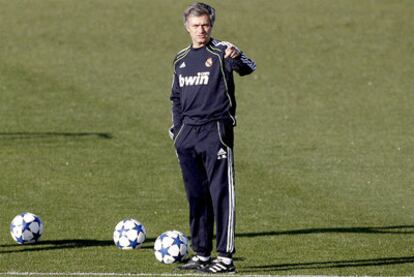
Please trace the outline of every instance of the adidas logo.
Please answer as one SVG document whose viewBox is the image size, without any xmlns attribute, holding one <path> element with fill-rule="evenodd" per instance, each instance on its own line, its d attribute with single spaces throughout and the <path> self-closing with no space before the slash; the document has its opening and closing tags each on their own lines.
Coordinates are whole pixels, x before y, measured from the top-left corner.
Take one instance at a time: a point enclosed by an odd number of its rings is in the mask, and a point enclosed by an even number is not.
<svg viewBox="0 0 414 277">
<path fill-rule="evenodd" d="M 217 159 L 219 160 L 228 158 L 227 157 L 227 152 L 222 148 L 221 147 L 217 154 L 218 158 Z"/>
<path fill-rule="evenodd" d="M 181 68 L 185 68 L 186 66 L 185 62 L 184 62 L 178 67 Z"/>
</svg>

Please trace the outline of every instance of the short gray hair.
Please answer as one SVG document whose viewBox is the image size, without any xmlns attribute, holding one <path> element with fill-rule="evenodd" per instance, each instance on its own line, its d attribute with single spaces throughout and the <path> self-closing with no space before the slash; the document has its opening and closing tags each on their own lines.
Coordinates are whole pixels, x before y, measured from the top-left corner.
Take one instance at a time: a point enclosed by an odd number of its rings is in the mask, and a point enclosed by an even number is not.
<svg viewBox="0 0 414 277">
<path fill-rule="evenodd" d="M 197 16 L 208 15 L 209 17 L 211 26 L 213 26 L 215 21 L 215 9 L 212 7 L 204 3 L 199 2 L 191 5 L 187 7 L 185 11 L 183 16 L 184 18 L 184 25 L 186 25 L 189 16 Z"/>
</svg>

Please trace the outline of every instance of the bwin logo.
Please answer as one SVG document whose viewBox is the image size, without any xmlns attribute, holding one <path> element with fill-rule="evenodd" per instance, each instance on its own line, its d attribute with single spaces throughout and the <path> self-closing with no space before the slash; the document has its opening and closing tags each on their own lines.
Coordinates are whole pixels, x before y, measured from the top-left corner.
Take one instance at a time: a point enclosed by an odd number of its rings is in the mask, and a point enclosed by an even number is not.
<svg viewBox="0 0 414 277">
<path fill-rule="evenodd" d="M 186 86 L 203 85 L 208 85 L 209 77 L 210 72 L 198 72 L 196 76 L 182 76 L 180 73 L 179 78 L 179 86 L 182 87 Z"/>
</svg>

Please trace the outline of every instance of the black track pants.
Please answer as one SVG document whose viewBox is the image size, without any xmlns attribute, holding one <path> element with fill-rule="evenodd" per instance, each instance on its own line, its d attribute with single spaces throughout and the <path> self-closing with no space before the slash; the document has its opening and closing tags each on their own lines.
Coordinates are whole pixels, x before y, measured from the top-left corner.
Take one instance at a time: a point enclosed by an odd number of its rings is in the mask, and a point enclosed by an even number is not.
<svg viewBox="0 0 414 277">
<path fill-rule="evenodd" d="M 235 214 L 234 170 L 233 157 L 233 146 L 234 136 L 232 123 L 223 120 L 210 122 L 203 125 L 183 125 L 177 134 L 174 142 L 180 163 L 189 205 L 192 248 L 198 255 L 209 256 L 212 250 L 213 230 L 215 222 L 216 230 L 217 251 L 220 256 L 231 257 L 234 252 Z"/>
</svg>

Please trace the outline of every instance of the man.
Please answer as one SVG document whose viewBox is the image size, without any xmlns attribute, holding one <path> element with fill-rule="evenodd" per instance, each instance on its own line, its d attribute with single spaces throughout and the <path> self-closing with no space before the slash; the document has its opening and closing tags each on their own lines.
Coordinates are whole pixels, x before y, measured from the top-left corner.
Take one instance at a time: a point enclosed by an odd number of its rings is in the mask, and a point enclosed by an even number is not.
<svg viewBox="0 0 414 277">
<path fill-rule="evenodd" d="M 208 273 L 232 273 L 236 271 L 232 258 L 235 251 L 234 245 L 235 211 L 234 176 L 233 143 L 233 128 L 236 123 L 235 117 L 236 107 L 233 71 L 237 72 L 241 76 L 249 74 L 254 71 L 256 66 L 254 62 L 246 57 L 239 49 L 230 43 L 216 40 L 210 37 L 215 19 L 215 10 L 207 4 L 197 3 L 189 6 L 184 13 L 184 23 L 192 41 L 191 45 L 179 52 L 174 60 L 174 74 L 171 98 L 172 103 L 173 125 L 169 132 L 173 139 L 181 168 L 190 209 L 190 227 L 192 247 L 196 255 L 179 268 L 185 270 L 196 270 Z M 214 222 L 216 226 L 217 259 L 213 260 L 211 258 Z"/>
</svg>

